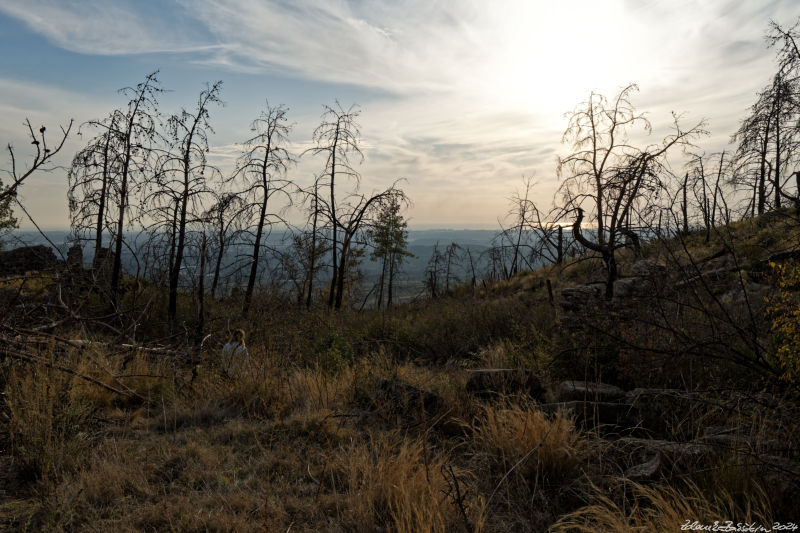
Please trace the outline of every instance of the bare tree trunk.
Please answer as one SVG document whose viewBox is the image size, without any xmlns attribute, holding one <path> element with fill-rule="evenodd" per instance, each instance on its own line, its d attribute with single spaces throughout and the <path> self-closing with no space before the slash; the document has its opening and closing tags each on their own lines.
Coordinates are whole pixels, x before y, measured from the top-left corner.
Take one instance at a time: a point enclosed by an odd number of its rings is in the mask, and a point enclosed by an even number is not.
<svg viewBox="0 0 800 533">
<path fill-rule="evenodd" d="M 796 187 L 795 207 L 799 212 L 800 210 L 800 171 L 795 171 L 794 175 L 795 179 Z"/>
<path fill-rule="evenodd" d="M 219 242 L 219 248 L 216 260 L 215 265 L 214 275 L 212 283 L 211 292 L 212 299 L 216 298 L 216 291 L 220 274 L 221 267 L 221 263 L 223 258 L 225 246 L 224 233 L 224 226 L 220 225 Z"/>
<path fill-rule="evenodd" d="M 103 223 L 105 214 L 106 194 L 108 180 L 109 176 L 108 167 L 108 158 L 111 136 L 111 132 L 107 130 L 104 147 L 103 156 L 103 167 L 101 187 L 98 209 L 96 228 L 95 245 L 93 260 L 92 264 L 97 265 L 100 259 L 100 251 L 102 247 L 102 243 Z"/>
<path fill-rule="evenodd" d="M 168 260 L 168 276 L 170 276 L 174 265 L 176 249 L 177 225 L 179 205 L 179 202 L 176 200 L 171 229 L 170 238 L 170 252 Z"/>
<path fill-rule="evenodd" d="M 714 189 L 712 206 L 711 213 L 711 219 L 710 224 L 712 228 L 715 228 L 716 220 L 717 202 L 721 192 L 719 185 L 722 176 L 724 159 L 725 151 L 723 150 L 720 159 L 718 171 Z"/>
<path fill-rule="evenodd" d="M 605 237 L 603 213 L 603 198 L 604 188 L 598 176 L 596 180 L 596 188 L 595 192 L 596 196 L 597 216 L 597 228 L 598 242 L 601 246 L 605 244 Z"/>
<path fill-rule="evenodd" d="M 335 293 L 337 289 L 337 221 L 335 205 L 335 181 L 336 154 L 339 132 L 339 127 L 337 123 L 334 141 L 332 146 L 331 155 L 330 190 L 330 205 L 332 229 L 332 247 L 331 251 L 332 257 L 332 276 L 327 307 L 332 308 L 334 304 Z M 339 295 L 337 309 L 341 304 L 341 297 Z M 342 262 L 344 262 L 344 246 L 342 252 Z"/>
<path fill-rule="evenodd" d="M 688 210 L 688 201 L 687 194 L 689 173 L 687 172 L 684 179 L 682 190 L 683 201 L 681 206 L 683 219 L 683 229 L 682 233 L 685 235 L 689 235 Z"/>
<path fill-rule="evenodd" d="M 342 250 L 339 258 L 338 273 L 336 277 L 335 296 L 335 302 L 334 300 L 335 309 L 340 309 L 343 303 L 343 296 L 346 271 L 346 263 L 348 259 L 350 239 L 348 235 L 344 234 L 342 242 Z"/>
<path fill-rule="evenodd" d="M 447 252 L 446 267 L 445 290 L 445 294 L 449 294 L 450 291 L 449 286 L 450 276 L 451 258 L 450 247 L 448 247 Z"/>
<path fill-rule="evenodd" d="M 394 269 L 395 265 L 396 257 L 394 253 L 390 253 L 389 270 L 388 288 L 387 303 L 387 308 L 392 306 L 393 296 Z"/>
<path fill-rule="evenodd" d="M 189 154 L 188 150 L 184 157 L 184 188 L 180 202 L 181 206 L 178 227 L 178 238 L 175 257 L 175 263 L 170 274 L 169 287 L 168 318 L 168 322 L 174 322 L 177 312 L 177 291 L 184 252 L 187 220 L 187 213 L 189 197 Z"/>
<path fill-rule="evenodd" d="M 154 75 L 149 75 L 145 84 L 140 86 L 135 103 L 128 117 L 124 139 L 125 147 L 125 154 L 123 159 L 120 186 L 119 214 L 117 221 L 117 231 L 111 279 L 111 305 L 116 307 L 119 291 L 120 280 L 122 276 L 121 267 L 121 258 L 123 239 L 125 212 L 127 205 L 128 183 L 132 153 L 134 130 L 134 126 L 137 120 L 140 106 L 145 99 L 145 95 L 150 86 L 150 82 L 154 79 Z"/>
<path fill-rule="evenodd" d="M 583 218 L 583 210 L 580 207 L 576 208 L 578 214 L 572 226 L 573 236 L 576 241 L 588 249 L 601 254 L 602 259 L 607 271 L 606 293 L 605 294 L 606 299 L 611 299 L 613 296 L 613 286 L 618 277 L 618 272 L 614 252 L 615 241 L 613 233 L 609 235 L 609 239 L 608 244 L 601 245 L 592 242 L 584 237 L 581 230 L 581 225 Z"/>
<path fill-rule="evenodd" d="M 557 249 L 556 264 L 560 265 L 563 261 L 563 228 L 560 224 L 557 228 Z"/>
<path fill-rule="evenodd" d="M 780 118 L 776 112 L 775 123 L 775 165 L 774 180 L 775 208 L 776 210 L 781 209 L 781 169 L 780 171 L 781 163 L 781 148 L 780 125 Z"/>
<path fill-rule="evenodd" d="M 267 202 L 267 193 L 265 190 L 265 195 L 260 209 L 258 225 L 256 231 L 256 235 L 252 253 L 250 269 L 242 310 L 242 316 L 247 317 L 251 303 L 256 280 L 260 253 L 261 242 L 263 234 L 263 228 L 266 216 Z"/>
<path fill-rule="evenodd" d="M 207 242 L 205 232 L 202 237 L 200 261 L 200 269 L 198 283 L 198 319 L 196 334 L 197 341 L 202 341 L 204 330 L 204 286 L 205 274 L 206 258 Z"/>
<path fill-rule="evenodd" d="M 762 149 L 760 153 L 760 171 L 758 181 L 758 202 L 757 211 L 758 215 L 762 215 L 765 211 L 766 195 L 766 176 L 767 154 L 769 134 L 769 120 L 768 122 L 762 145 Z"/>
<path fill-rule="evenodd" d="M 379 290 L 377 299 L 377 303 L 376 308 L 380 309 L 382 304 L 383 298 L 386 271 L 387 269 L 387 252 L 384 252 L 382 259 L 382 266 L 381 273 L 379 281 Z"/>
<path fill-rule="evenodd" d="M 118 299 L 121 271 L 121 262 L 122 244 L 127 192 L 127 172 L 123 172 L 122 181 L 120 187 L 120 197 L 119 212 L 117 224 L 117 230 L 111 280 L 111 302 L 114 307 Z"/>
<path fill-rule="evenodd" d="M 314 206 L 312 226 L 312 237 L 310 257 L 307 275 L 307 281 L 308 291 L 306 301 L 306 309 L 310 308 L 312 301 L 313 287 L 315 267 L 316 251 L 317 221 L 319 211 L 318 210 L 317 184 L 315 182 L 314 191 Z"/>
<path fill-rule="evenodd" d="M 177 312 L 177 292 L 180 275 L 180 271 L 184 254 L 186 225 L 187 210 L 185 201 L 181 201 L 181 207 L 178 228 L 178 239 L 176 247 L 175 260 L 172 270 L 170 274 L 169 285 L 168 319 L 171 323 L 175 320 Z"/>
<path fill-rule="evenodd" d="M 608 253 L 604 255 L 604 259 L 607 269 L 607 278 L 605 295 L 606 299 L 611 299 L 613 296 L 613 287 L 615 282 L 618 278 L 618 271 L 615 256 L 613 253 Z"/>
<path fill-rule="evenodd" d="M 185 111 L 171 118 L 175 142 L 180 146 L 180 173 L 182 177 L 182 188 L 180 196 L 181 207 L 178 228 L 178 238 L 174 265 L 170 277 L 168 313 L 168 321 L 174 325 L 177 313 L 177 306 L 178 288 L 183 261 L 187 230 L 189 205 L 193 195 L 201 192 L 203 184 L 203 173 L 202 169 L 206 164 L 201 155 L 198 161 L 193 160 L 193 155 L 200 151 L 207 152 L 208 148 L 204 131 L 211 128 L 206 121 L 208 114 L 208 105 L 213 102 L 219 102 L 217 95 L 221 82 L 217 82 L 206 91 L 201 92 L 195 115 L 191 115 Z M 194 165 L 199 161 L 201 169 L 198 174 Z"/>
</svg>

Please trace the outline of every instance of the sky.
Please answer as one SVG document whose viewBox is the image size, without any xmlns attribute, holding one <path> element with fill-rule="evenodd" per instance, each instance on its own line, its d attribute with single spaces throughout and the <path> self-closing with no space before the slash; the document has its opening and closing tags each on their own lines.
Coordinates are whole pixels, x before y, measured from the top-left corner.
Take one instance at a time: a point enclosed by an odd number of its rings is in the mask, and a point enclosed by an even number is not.
<svg viewBox="0 0 800 533">
<path fill-rule="evenodd" d="M 537 204 L 549 206 L 557 189 L 556 160 L 570 152 L 562 140 L 568 114 L 593 91 L 610 96 L 631 82 L 640 87 L 632 103 L 653 122 L 653 142 L 668 132 L 672 112 L 680 113 L 686 126 L 705 118 L 710 135 L 699 142 L 699 149 L 709 153 L 725 148 L 759 89 L 767 85 L 775 68 L 774 55 L 763 39 L 770 19 L 788 26 L 800 16 L 798 0 L 561 0 L 436 1 L 427 0 L 0 0 L 0 141 L 23 157 L 30 146 L 23 124 L 26 118 L 54 133 L 74 118 L 76 127 L 127 103 L 117 89 L 134 85 L 156 69 L 166 92 L 160 100 L 160 109 L 168 114 L 193 105 L 206 82 L 222 81 L 222 107 L 211 109 L 211 159 L 225 169 L 230 166 L 265 102 L 288 106 L 293 149 L 297 154 L 309 146 L 325 104 L 359 105 L 364 162 L 359 165 L 362 192 L 382 190 L 399 178 L 412 203 L 406 214 L 412 228 L 494 228 L 509 206 L 509 197 L 522 186 L 523 177 L 534 177 Z M 21 187 L 20 198 L 40 227 L 54 228 L 68 226 L 65 167 L 86 139 L 72 135 L 52 172 L 36 174 Z M 305 155 L 288 174 L 298 183 L 309 184 L 324 162 Z M 9 168 L 7 152 L 0 159 L 0 170 Z"/>
</svg>

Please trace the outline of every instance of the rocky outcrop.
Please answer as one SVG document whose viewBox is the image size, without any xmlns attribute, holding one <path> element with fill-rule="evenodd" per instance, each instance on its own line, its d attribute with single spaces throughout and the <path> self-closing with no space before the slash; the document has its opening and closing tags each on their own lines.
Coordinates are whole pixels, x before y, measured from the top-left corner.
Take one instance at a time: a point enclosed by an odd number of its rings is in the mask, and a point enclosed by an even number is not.
<svg viewBox="0 0 800 533">
<path fill-rule="evenodd" d="M 603 299 L 604 293 L 604 289 L 603 285 L 597 284 L 591 284 L 589 285 L 579 285 L 575 287 L 565 288 L 561 290 L 560 295 L 559 304 L 564 313 L 570 314 L 574 313 L 578 313 L 585 310 L 589 307 L 594 307 Z"/>
<path fill-rule="evenodd" d="M 27 272 L 53 270 L 56 266 L 58 261 L 51 248 L 41 245 L 31 246 L 22 247 L 6 251 L 0 251 L 0 276 L 17 275 L 25 274 Z"/>
<path fill-rule="evenodd" d="M 619 279 L 614 282 L 614 299 L 618 302 L 622 299 L 634 298 L 641 296 L 645 296 L 650 293 L 652 286 L 649 282 L 640 278 L 622 278 L 624 279 Z"/>
<path fill-rule="evenodd" d="M 656 280 L 664 279 L 666 272 L 666 267 L 648 260 L 639 260 L 631 267 L 631 275 L 634 277 Z"/>
<path fill-rule="evenodd" d="M 79 244 L 75 244 L 69 248 L 67 255 L 66 262 L 67 269 L 73 272 L 82 271 L 84 267 L 83 262 L 83 247 Z"/>
<path fill-rule="evenodd" d="M 615 281 L 613 290 L 614 298 L 614 303 L 619 306 L 629 300 L 651 297 L 655 294 L 657 294 L 665 287 L 667 278 L 667 271 L 665 266 L 646 260 L 642 260 L 635 262 L 631 269 L 631 277 L 622 278 Z"/>
<path fill-rule="evenodd" d="M 666 267 L 647 260 L 640 260 L 635 263 L 631 270 L 632 276 L 618 279 L 614 282 L 612 308 L 608 309 L 605 299 L 605 284 L 597 283 L 581 285 L 561 289 L 559 303 L 563 316 L 568 322 L 588 313 L 593 313 L 602 308 L 608 310 L 620 309 L 626 307 L 626 303 L 641 298 L 650 297 L 659 292 L 666 286 L 667 274 Z"/>
<path fill-rule="evenodd" d="M 719 298 L 720 303 L 728 310 L 734 320 L 741 321 L 745 321 L 751 319 L 751 313 L 756 314 L 761 313 L 765 306 L 767 298 L 774 293 L 774 289 L 770 286 L 765 284 L 749 281 L 740 284 L 722 294 Z"/>
</svg>

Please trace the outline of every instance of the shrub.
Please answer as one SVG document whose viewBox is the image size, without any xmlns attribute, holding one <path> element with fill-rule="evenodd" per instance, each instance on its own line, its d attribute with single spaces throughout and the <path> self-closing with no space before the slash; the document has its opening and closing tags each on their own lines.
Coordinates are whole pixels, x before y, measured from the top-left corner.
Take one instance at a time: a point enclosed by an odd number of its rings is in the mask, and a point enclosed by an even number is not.
<svg viewBox="0 0 800 533">
<path fill-rule="evenodd" d="M 321 338 L 317 340 L 313 348 L 314 360 L 324 371 L 331 374 L 337 374 L 353 364 L 353 349 L 347 338 L 335 330 L 328 330 Z"/>
<path fill-rule="evenodd" d="M 793 263 L 784 265 L 771 263 L 778 290 L 778 294 L 769 299 L 767 311 L 772 321 L 772 331 L 776 362 L 782 379 L 792 383 L 800 383 L 800 295 L 798 291 L 800 287 L 800 266 Z"/>
</svg>

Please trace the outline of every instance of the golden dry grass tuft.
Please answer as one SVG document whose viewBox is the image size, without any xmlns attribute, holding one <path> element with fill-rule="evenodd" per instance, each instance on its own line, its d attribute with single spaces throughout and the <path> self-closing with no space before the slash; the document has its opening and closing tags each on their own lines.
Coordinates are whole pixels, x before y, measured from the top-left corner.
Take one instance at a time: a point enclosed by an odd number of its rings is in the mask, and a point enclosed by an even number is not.
<svg viewBox="0 0 800 533">
<path fill-rule="evenodd" d="M 8 431 L 12 454 L 19 461 L 21 470 L 31 477 L 45 479 L 56 478 L 75 469 L 77 459 L 92 446 L 92 423 L 95 407 L 78 396 L 70 394 L 73 378 L 68 375 L 49 368 L 44 363 L 30 366 L 14 368 L 7 374 L 5 397 L 10 416 Z"/>
<path fill-rule="evenodd" d="M 573 472 L 579 464 L 583 448 L 580 436 L 571 417 L 565 412 L 560 410 L 553 415 L 545 414 L 532 403 L 506 402 L 484 406 L 482 413 L 472 426 L 475 453 L 483 457 L 494 470 L 502 472 L 512 471 L 525 480 L 547 484 L 558 484 Z"/>
<path fill-rule="evenodd" d="M 610 491 L 604 492 L 595 486 L 593 492 L 594 502 L 562 517 L 554 524 L 550 531 L 554 533 L 611 533 L 648 532 L 663 533 L 680 531 L 682 526 L 695 521 L 711 527 L 715 521 L 724 522 L 730 520 L 734 523 L 759 523 L 768 527 L 772 522 L 769 499 L 763 490 L 754 490 L 747 506 L 741 507 L 731 495 L 723 489 L 711 494 L 702 490 L 690 482 L 681 487 L 666 485 L 647 486 L 617 478 Z"/>
<path fill-rule="evenodd" d="M 374 531 L 376 525 L 400 532 L 436 532 L 457 531 L 467 527 L 479 529 L 482 506 L 482 500 L 460 501 L 453 484 L 467 474 L 459 469 L 451 469 L 450 459 L 446 453 L 432 449 L 422 441 L 389 435 L 342 448 L 331 456 L 330 464 L 334 472 L 330 483 L 342 485 L 345 496 L 341 512 L 348 527 L 358 531 Z"/>
</svg>

